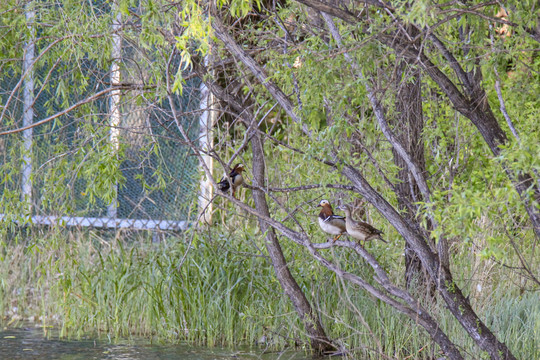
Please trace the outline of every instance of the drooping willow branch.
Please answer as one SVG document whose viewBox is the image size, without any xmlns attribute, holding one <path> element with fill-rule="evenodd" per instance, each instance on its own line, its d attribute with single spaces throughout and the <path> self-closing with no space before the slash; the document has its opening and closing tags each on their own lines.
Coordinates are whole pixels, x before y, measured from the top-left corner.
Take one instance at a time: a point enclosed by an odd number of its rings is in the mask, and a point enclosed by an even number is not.
<svg viewBox="0 0 540 360">
<path fill-rule="evenodd" d="M 251 190 L 257 189 L 258 190 L 262 190 L 270 192 L 281 192 L 285 193 L 290 192 L 305 191 L 320 188 L 328 188 L 345 190 L 354 192 L 355 188 L 353 186 L 340 184 L 317 184 L 303 185 L 294 187 L 280 188 L 270 187 L 266 189 L 260 189 L 259 187 L 251 185 L 244 183 L 243 186 Z"/>
</svg>

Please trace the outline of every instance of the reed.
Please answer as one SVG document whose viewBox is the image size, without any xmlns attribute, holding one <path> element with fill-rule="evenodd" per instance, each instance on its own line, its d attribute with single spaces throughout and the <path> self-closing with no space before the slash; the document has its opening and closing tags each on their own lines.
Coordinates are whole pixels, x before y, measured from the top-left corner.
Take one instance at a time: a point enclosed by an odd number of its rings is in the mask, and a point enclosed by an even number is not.
<svg viewBox="0 0 540 360">
<path fill-rule="evenodd" d="M 244 344 L 275 348 L 307 344 L 300 322 L 275 278 L 270 261 L 257 248 L 264 248 L 262 240 L 258 234 L 222 235 L 219 228 L 205 231 L 190 230 L 183 234 L 164 234 L 160 243 L 154 243 L 150 233 L 115 233 L 92 230 L 76 232 L 54 229 L 36 229 L 10 236 L 0 250 L 0 306 L 5 322 L 12 325 L 24 321 L 31 321 L 44 326 L 59 326 L 62 336 L 75 338 L 84 336 L 107 337 L 114 339 L 136 336 L 143 336 L 154 341 L 171 343 L 186 341 L 194 344 L 234 346 Z M 430 359 L 438 356 L 438 349 L 414 322 L 355 288 L 341 281 L 328 271 L 319 267 L 305 252 L 284 242 L 284 249 L 293 273 L 318 311 L 330 336 L 351 351 L 351 355 L 369 358 Z M 537 292 L 517 295 L 517 291 L 508 291 L 508 282 L 499 286 L 492 285 L 488 296 L 475 295 L 473 300 L 488 325 L 522 358 L 539 358 L 540 305 Z M 483 357 L 440 303 L 432 304 L 445 331 L 461 346 L 471 359 Z M 347 269 L 362 273 L 369 279 L 370 270 L 347 252 L 335 249 L 332 254 Z M 396 266 L 393 276 L 401 276 Z"/>
</svg>

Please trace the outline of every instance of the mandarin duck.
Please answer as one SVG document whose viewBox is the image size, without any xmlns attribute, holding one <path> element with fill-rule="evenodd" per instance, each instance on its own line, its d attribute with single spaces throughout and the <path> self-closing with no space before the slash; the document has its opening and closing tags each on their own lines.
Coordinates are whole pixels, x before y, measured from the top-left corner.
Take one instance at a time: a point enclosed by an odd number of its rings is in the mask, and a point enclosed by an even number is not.
<svg viewBox="0 0 540 360">
<path fill-rule="evenodd" d="M 346 233 L 346 222 L 344 217 L 334 214 L 332 207 L 327 200 L 321 200 L 318 207 L 322 207 L 318 217 L 319 227 L 325 232 L 334 236 L 333 243 L 342 235 Z"/>
<path fill-rule="evenodd" d="M 345 212 L 346 218 L 346 230 L 348 234 L 354 238 L 363 242 L 378 239 L 386 243 L 388 242 L 382 238 L 381 235 L 383 232 L 375 228 L 369 224 L 361 221 L 355 221 L 352 219 L 350 206 L 346 205 L 343 205 L 338 208 Z"/>
<path fill-rule="evenodd" d="M 244 171 L 244 167 L 241 163 L 237 163 L 234 167 L 228 176 L 223 176 L 221 180 L 217 184 L 220 191 L 224 192 L 228 192 L 232 184 L 232 194 L 235 198 L 235 192 L 237 188 L 243 184 L 244 180 L 242 176 L 242 172 Z"/>
</svg>

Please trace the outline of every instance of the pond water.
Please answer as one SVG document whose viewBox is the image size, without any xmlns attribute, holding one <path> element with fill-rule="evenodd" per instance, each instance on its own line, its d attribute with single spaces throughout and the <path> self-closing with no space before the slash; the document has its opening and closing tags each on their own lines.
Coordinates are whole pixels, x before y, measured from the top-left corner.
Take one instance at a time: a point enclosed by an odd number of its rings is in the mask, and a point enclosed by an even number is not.
<svg viewBox="0 0 540 360">
<path fill-rule="evenodd" d="M 254 359 L 269 360 L 302 360 L 313 359 L 304 353 L 291 351 L 281 352 L 264 353 L 262 349 L 245 348 L 233 349 L 195 347 L 186 345 L 154 345 L 142 340 L 121 342 L 112 344 L 102 340 L 65 340 L 49 336 L 45 337 L 42 329 L 31 327 L 25 328 L 4 329 L 0 331 L 0 359 L 12 360 L 21 359 L 32 359 L 47 360 L 51 359 L 66 360 L 108 359 L 137 360 L 167 360 L 171 359 L 186 360 L 225 360 L 229 359 L 240 360 Z"/>
</svg>

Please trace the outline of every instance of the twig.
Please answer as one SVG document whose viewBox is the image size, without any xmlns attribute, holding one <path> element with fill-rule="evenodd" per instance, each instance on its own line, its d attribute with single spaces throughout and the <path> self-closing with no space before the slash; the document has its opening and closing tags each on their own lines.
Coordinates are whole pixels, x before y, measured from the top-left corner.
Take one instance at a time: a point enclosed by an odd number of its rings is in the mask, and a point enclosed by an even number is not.
<svg viewBox="0 0 540 360">
<path fill-rule="evenodd" d="M 518 133 L 507 111 L 504 100 L 502 94 L 500 84 L 500 77 L 498 72 L 496 68 L 494 66 L 494 71 L 496 78 L 495 84 L 495 88 L 499 101 L 500 105 L 500 109 L 512 133 L 518 142 L 519 144 L 521 140 Z"/>
<path fill-rule="evenodd" d="M 267 190 L 259 188 L 259 187 L 243 183 L 243 186 L 251 190 L 261 190 L 271 192 L 292 192 L 309 190 L 319 188 L 329 188 L 346 190 L 355 192 L 356 190 L 354 186 L 338 184 L 327 184 L 323 185 L 319 184 L 304 185 L 295 187 L 281 188 L 268 188 Z"/>
</svg>

